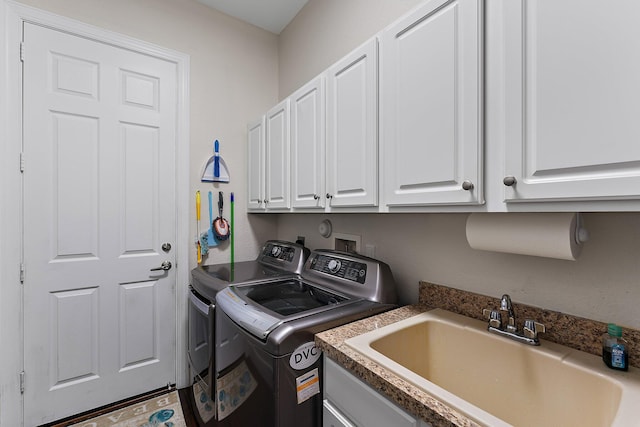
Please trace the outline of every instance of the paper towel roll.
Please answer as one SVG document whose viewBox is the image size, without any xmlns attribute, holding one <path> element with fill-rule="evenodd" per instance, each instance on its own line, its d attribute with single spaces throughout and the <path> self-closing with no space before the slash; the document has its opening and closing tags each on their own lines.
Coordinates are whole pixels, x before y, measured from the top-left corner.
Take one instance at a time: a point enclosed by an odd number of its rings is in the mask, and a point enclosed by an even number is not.
<svg viewBox="0 0 640 427">
<path fill-rule="evenodd" d="M 580 253 L 582 246 L 576 237 L 578 217 L 577 213 L 473 213 L 467 218 L 466 229 L 466 235 L 470 246 L 475 249 L 569 260 L 575 260 Z"/>
</svg>

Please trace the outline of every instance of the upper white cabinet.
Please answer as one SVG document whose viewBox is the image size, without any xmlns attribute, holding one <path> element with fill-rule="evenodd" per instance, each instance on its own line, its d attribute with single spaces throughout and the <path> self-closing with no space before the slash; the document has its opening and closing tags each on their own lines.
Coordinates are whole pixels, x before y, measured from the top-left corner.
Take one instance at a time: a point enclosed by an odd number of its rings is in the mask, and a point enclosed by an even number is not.
<svg viewBox="0 0 640 427">
<path fill-rule="evenodd" d="M 247 209 L 264 209 L 265 191 L 265 115 L 260 118 L 248 124 L 247 130 L 248 134 L 248 188 Z"/>
<path fill-rule="evenodd" d="M 454 204 L 483 204 L 482 162 L 483 158 L 483 20 L 482 0 L 433 0 L 426 3 L 382 32 L 380 55 L 381 77 L 380 117 L 384 204 L 391 206 Z"/>
<path fill-rule="evenodd" d="M 640 1 L 622 0 L 612 3 L 588 1 L 526 0 L 501 1 L 503 36 L 502 70 L 505 102 L 503 119 L 505 147 L 504 195 L 506 202 L 640 199 L 640 17 Z"/>
<path fill-rule="evenodd" d="M 377 38 L 373 39 L 352 52 L 329 68 L 327 87 L 327 198 L 329 207 L 376 206 L 378 201 L 377 181 L 378 177 L 377 163 L 378 155 L 377 132 Z"/>
<path fill-rule="evenodd" d="M 290 208 L 290 147 L 289 98 L 275 106 L 266 113 L 266 120 L 265 156 L 266 170 L 266 186 L 265 203 L 267 209 L 286 209 Z"/>
<path fill-rule="evenodd" d="M 594 0 L 427 0 L 332 66 L 266 114 L 265 121 L 249 125 L 249 209 L 269 211 L 282 210 L 340 212 L 583 211 L 640 210 L 640 24 L 640 1 L 622 0 L 606 6 Z"/>
<path fill-rule="evenodd" d="M 325 109 L 325 85 L 323 76 L 319 76 L 298 90 L 289 97 L 291 105 L 291 138 L 292 208 L 325 208 L 325 132 L 326 128 Z"/>
</svg>

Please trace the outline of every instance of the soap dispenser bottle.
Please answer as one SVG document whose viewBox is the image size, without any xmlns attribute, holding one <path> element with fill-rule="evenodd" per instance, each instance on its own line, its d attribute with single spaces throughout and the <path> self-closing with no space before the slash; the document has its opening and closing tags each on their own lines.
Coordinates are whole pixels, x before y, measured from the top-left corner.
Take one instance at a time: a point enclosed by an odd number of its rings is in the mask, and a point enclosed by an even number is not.
<svg viewBox="0 0 640 427">
<path fill-rule="evenodd" d="M 627 371 L 628 369 L 628 343 L 622 336 L 622 328 L 616 324 L 610 323 L 608 326 L 607 332 L 603 337 L 603 344 L 602 357 L 605 364 L 612 369 Z"/>
</svg>

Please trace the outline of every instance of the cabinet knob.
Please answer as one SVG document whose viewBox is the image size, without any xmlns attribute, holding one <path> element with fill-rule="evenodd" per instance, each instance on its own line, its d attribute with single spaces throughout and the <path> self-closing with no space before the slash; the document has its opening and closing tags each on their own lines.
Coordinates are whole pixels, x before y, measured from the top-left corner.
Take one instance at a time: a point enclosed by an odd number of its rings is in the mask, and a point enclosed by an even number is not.
<svg viewBox="0 0 640 427">
<path fill-rule="evenodd" d="M 474 184 L 470 181 L 469 180 L 465 180 L 462 184 L 462 189 L 468 191 L 472 190 L 474 188 Z"/>
<path fill-rule="evenodd" d="M 318 200 L 320 197 L 316 194 L 313 195 L 314 200 Z"/>
<path fill-rule="evenodd" d="M 327 193 L 326 194 L 326 199 L 331 199 L 333 196 L 331 194 Z"/>
<path fill-rule="evenodd" d="M 516 178 L 513 176 L 508 176 L 503 179 L 503 184 L 506 186 L 512 186 L 516 184 L 517 182 Z"/>
</svg>

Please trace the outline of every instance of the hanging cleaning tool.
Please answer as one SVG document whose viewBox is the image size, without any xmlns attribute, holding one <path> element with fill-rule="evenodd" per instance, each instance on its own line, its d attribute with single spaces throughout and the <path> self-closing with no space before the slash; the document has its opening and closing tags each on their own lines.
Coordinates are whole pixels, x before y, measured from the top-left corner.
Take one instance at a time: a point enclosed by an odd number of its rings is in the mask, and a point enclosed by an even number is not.
<svg viewBox="0 0 640 427">
<path fill-rule="evenodd" d="M 235 233 L 233 228 L 234 220 L 234 194 L 232 191 L 230 194 L 230 220 L 229 224 L 230 234 L 230 255 L 231 273 L 230 278 L 231 276 L 231 282 L 233 282 L 235 278 L 234 251 L 234 235 Z"/>
<path fill-rule="evenodd" d="M 202 261 L 202 250 L 200 240 L 200 231 L 201 209 L 201 198 L 200 191 L 196 191 L 196 208 L 197 230 L 197 264 L 199 265 Z"/>
<path fill-rule="evenodd" d="M 214 172 L 213 174 L 215 179 L 220 177 L 220 164 L 219 145 L 219 141 L 216 139 L 214 143 Z"/>
<path fill-rule="evenodd" d="M 223 218 L 223 193 L 219 192 L 218 208 L 219 214 L 218 219 L 217 217 L 213 223 L 213 226 L 215 234 L 216 239 L 220 241 L 228 240 L 229 236 L 229 225 L 226 219 Z"/>
<path fill-rule="evenodd" d="M 207 159 L 203 166 L 201 174 L 201 182 L 210 182 L 229 183 L 230 179 L 229 177 L 230 173 L 224 159 L 220 154 L 220 142 L 216 139 L 213 144 L 214 149 L 213 151 L 213 155 Z"/>
<path fill-rule="evenodd" d="M 213 232 L 213 210 L 212 193 L 210 190 L 208 193 L 209 215 L 209 226 L 207 234 L 207 239 L 209 247 L 210 246 L 214 246 L 215 244 L 215 240 Z"/>
<path fill-rule="evenodd" d="M 234 194 L 232 191 L 230 194 L 230 219 L 229 223 L 230 241 L 230 262 L 233 270 L 234 260 L 234 231 L 233 227 L 234 221 Z"/>
</svg>

